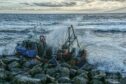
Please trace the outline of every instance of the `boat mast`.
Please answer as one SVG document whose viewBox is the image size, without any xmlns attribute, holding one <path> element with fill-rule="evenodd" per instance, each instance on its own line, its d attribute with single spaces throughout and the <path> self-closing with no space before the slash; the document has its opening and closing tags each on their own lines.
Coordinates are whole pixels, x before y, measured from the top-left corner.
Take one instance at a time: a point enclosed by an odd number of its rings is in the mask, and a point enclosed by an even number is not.
<svg viewBox="0 0 126 84">
<path fill-rule="evenodd" d="M 76 39 L 77 45 L 80 49 L 80 47 L 79 42 L 75 33 L 73 26 L 71 25 L 72 26 L 68 27 L 68 37 L 64 44 L 63 43 L 62 49 L 63 47 L 67 48 L 70 53 L 70 49 Z"/>
</svg>

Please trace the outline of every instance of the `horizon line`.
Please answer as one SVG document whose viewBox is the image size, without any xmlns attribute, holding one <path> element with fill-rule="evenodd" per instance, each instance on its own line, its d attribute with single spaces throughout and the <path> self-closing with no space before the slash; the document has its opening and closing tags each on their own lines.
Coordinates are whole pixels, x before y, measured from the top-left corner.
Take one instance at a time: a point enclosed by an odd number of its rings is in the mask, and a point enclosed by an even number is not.
<svg viewBox="0 0 126 84">
<path fill-rule="evenodd" d="M 77 11 L 73 12 L 75 11 L 69 12 L 65 11 L 64 13 L 63 11 L 61 12 L 57 11 L 53 12 L 49 12 L 37 11 L 38 12 L 34 11 L 26 11 L 28 12 L 24 11 L 13 11 L 9 12 L 11 11 L 5 11 L 7 12 L 0 11 L 0 14 L 123 14 L 124 13 L 125 15 L 126 12 L 75 12 Z"/>
</svg>

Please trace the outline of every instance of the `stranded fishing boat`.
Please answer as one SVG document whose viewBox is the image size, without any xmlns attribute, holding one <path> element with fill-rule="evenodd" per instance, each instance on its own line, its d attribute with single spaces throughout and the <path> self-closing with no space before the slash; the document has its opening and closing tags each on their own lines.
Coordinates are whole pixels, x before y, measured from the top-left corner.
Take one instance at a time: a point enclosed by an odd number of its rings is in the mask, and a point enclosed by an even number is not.
<svg viewBox="0 0 126 84">
<path fill-rule="evenodd" d="M 47 45 L 49 44 L 46 43 L 46 39 L 44 35 L 40 35 L 40 37 L 39 41 L 26 40 L 22 42 L 17 44 L 16 49 L 16 55 L 19 56 L 20 56 L 32 59 L 36 59 L 42 62 L 46 62 L 50 63 L 55 66 L 58 66 L 56 65 L 60 62 L 68 62 L 69 64 L 78 66 L 80 68 L 83 66 L 86 61 L 86 50 L 82 49 L 84 50 L 79 50 L 79 53 L 78 51 L 77 56 L 75 56 L 75 52 L 76 52 L 75 48 L 72 47 L 73 44 L 76 40 L 78 48 L 80 48 L 80 47 L 77 37 L 75 33 L 75 31 L 72 25 L 68 28 L 68 35 L 67 39 L 61 47 L 60 49 L 59 49 L 55 52 L 53 52 L 53 48 Z"/>
</svg>

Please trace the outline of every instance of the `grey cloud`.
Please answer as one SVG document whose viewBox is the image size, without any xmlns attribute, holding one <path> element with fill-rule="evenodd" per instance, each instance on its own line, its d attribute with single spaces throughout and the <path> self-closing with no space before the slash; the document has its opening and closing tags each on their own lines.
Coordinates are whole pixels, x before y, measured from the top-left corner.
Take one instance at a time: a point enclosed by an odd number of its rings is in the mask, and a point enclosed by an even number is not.
<svg viewBox="0 0 126 84">
<path fill-rule="evenodd" d="M 51 3 L 32 3 L 37 6 L 50 7 L 64 7 L 73 6 L 77 4 L 74 2 L 66 3 L 68 2 L 64 2 L 62 3 L 55 3 L 57 4 Z"/>
<path fill-rule="evenodd" d="M 122 2 L 126 1 L 126 0 L 100 0 L 103 1 L 115 1 Z"/>
<path fill-rule="evenodd" d="M 32 6 L 36 6 L 47 7 L 66 7 L 75 6 L 76 4 L 76 2 L 68 2 L 70 3 L 66 2 L 58 3 L 54 4 L 56 3 L 46 2 L 48 3 L 29 3 L 31 4 L 27 3 L 21 3 L 23 4 Z"/>
<path fill-rule="evenodd" d="M 22 4 L 31 6 L 35 6 L 48 7 L 67 7 L 76 6 L 77 2 L 84 2 L 89 3 L 97 1 L 98 0 L 73 0 L 70 2 L 65 1 L 60 3 L 54 2 L 56 3 L 52 2 L 46 2 L 36 3 L 38 2 L 30 3 L 20 3 Z M 126 1 L 126 0 L 99 0 L 102 1 L 106 2 L 109 1 L 113 1 L 111 2 L 115 1 L 122 2 Z"/>
<path fill-rule="evenodd" d="M 126 0 L 99 0 L 102 1 L 126 1 Z M 86 1 L 96 1 L 94 0 L 83 0 Z"/>
</svg>

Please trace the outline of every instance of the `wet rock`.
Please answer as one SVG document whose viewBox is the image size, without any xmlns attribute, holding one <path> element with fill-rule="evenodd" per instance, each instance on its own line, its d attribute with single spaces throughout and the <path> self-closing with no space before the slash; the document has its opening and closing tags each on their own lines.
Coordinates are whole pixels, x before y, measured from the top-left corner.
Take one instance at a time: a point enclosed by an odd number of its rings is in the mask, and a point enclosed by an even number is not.
<svg viewBox="0 0 126 84">
<path fill-rule="evenodd" d="M 105 83 L 106 73 L 103 71 L 95 70 L 95 69 L 91 71 L 88 73 L 88 77 L 90 81 L 91 79 L 91 84 L 101 84 Z"/>
<path fill-rule="evenodd" d="M 7 71 L 5 71 L 5 80 L 7 81 L 11 81 L 13 78 L 14 77 L 11 72 Z"/>
<path fill-rule="evenodd" d="M 55 73 L 55 78 L 57 79 L 61 77 L 61 74 L 59 73 Z"/>
<path fill-rule="evenodd" d="M 8 67 L 11 71 L 13 68 L 20 68 L 22 66 L 16 61 L 11 62 L 9 65 L 8 63 Z"/>
<path fill-rule="evenodd" d="M 13 84 L 42 84 L 46 84 L 41 82 L 43 81 L 41 79 L 33 78 L 32 78 L 28 76 L 21 75 L 17 75 L 17 77 L 16 75 L 13 81 Z M 45 82 L 46 82 L 46 81 L 45 80 Z"/>
<path fill-rule="evenodd" d="M 17 57 L 13 56 L 9 57 L 7 57 L 2 59 L 2 61 L 6 64 L 8 64 L 14 61 L 19 61 L 21 60 Z"/>
<path fill-rule="evenodd" d="M 87 74 L 89 73 L 85 72 L 84 72 L 78 76 L 88 79 L 88 75 Z"/>
<path fill-rule="evenodd" d="M 88 63 L 85 64 L 80 68 L 87 71 L 92 71 L 90 70 L 94 69 L 94 66 Z"/>
<path fill-rule="evenodd" d="M 90 73 L 92 79 L 96 79 L 100 80 L 105 78 L 106 77 L 106 73 L 103 71 L 96 70 L 92 70 Z"/>
<path fill-rule="evenodd" d="M 39 73 L 35 75 L 34 78 L 39 78 L 39 79 L 43 77 L 46 77 L 46 75 L 41 73 Z"/>
<path fill-rule="evenodd" d="M 0 81 L 0 84 L 10 84 L 10 82 L 4 81 Z"/>
<path fill-rule="evenodd" d="M 18 68 L 12 68 L 11 75 L 15 76 L 19 74 L 24 74 L 28 72 Z"/>
<path fill-rule="evenodd" d="M 89 76 L 92 78 L 97 75 L 99 74 L 98 70 L 91 70 L 93 71 L 89 71 L 90 76 L 89 74 Z"/>
<path fill-rule="evenodd" d="M 85 71 L 81 69 L 78 69 L 77 72 L 78 76 L 79 75 Z"/>
<path fill-rule="evenodd" d="M 69 77 L 61 77 L 58 79 L 58 83 L 71 83 L 71 79 L 70 81 Z"/>
<path fill-rule="evenodd" d="M 10 72 L 8 71 L 6 71 L 2 68 L 0 68 L 0 79 L 9 80 L 13 77 L 12 76 Z"/>
<path fill-rule="evenodd" d="M 82 70 L 83 69 L 78 69 L 77 72 L 78 76 L 79 75 L 83 73 L 88 74 L 88 71 Z"/>
<path fill-rule="evenodd" d="M 94 78 L 91 82 L 91 84 L 104 84 L 102 81 L 95 79 Z M 108 84 L 108 83 L 107 82 L 107 84 Z"/>
<path fill-rule="evenodd" d="M 77 78 L 76 76 L 73 80 L 73 84 L 87 84 L 88 82 L 88 80 L 82 77 L 77 76 Z"/>
<path fill-rule="evenodd" d="M 41 78 L 37 78 L 41 80 L 41 84 L 46 84 L 47 80 L 47 77 L 44 73 Z"/>
<path fill-rule="evenodd" d="M 99 71 L 99 75 L 103 77 L 106 77 L 106 72 L 102 71 Z"/>
<path fill-rule="evenodd" d="M 29 72 L 33 77 L 34 75 L 42 72 L 42 70 L 41 66 L 37 65 L 33 67 Z"/>
<path fill-rule="evenodd" d="M 61 77 L 69 77 L 70 74 L 70 70 L 68 68 L 64 67 L 60 67 L 59 69 Z"/>
<path fill-rule="evenodd" d="M 54 68 L 48 68 L 46 72 L 46 74 L 47 74 L 53 77 L 60 78 L 58 77 L 63 77 L 64 76 L 69 77 L 70 73 L 69 69 L 65 67 L 58 67 Z"/>
<path fill-rule="evenodd" d="M 45 83 L 56 83 L 55 80 L 55 78 L 48 75 L 46 75 L 47 79 L 47 82 Z"/>
<path fill-rule="evenodd" d="M 39 79 L 40 79 L 42 84 L 45 84 L 47 81 L 47 76 L 44 74 L 39 73 L 41 74 L 37 74 L 33 77 Z"/>
<path fill-rule="evenodd" d="M 46 74 L 50 75 L 51 76 L 55 77 L 56 73 L 58 73 L 55 68 L 49 68 L 48 70 L 47 68 Z"/>
<path fill-rule="evenodd" d="M 77 70 L 73 69 L 70 69 L 70 78 L 74 78 L 77 74 Z"/>
<path fill-rule="evenodd" d="M 125 83 L 120 83 L 118 80 L 114 79 L 106 79 L 106 84 L 126 84 L 126 80 Z"/>
<path fill-rule="evenodd" d="M 25 67 L 31 68 L 39 63 L 38 61 L 31 59 L 33 60 L 27 60 L 24 64 Z"/>
<path fill-rule="evenodd" d="M 126 84 L 126 78 L 122 78 L 120 81 L 120 84 Z"/>
<path fill-rule="evenodd" d="M 5 79 L 6 75 L 5 72 L 3 68 L 0 68 L 0 79 Z"/>
<path fill-rule="evenodd" d="M 61 67 L 65 67 L 70 68 L 72 67 L 67 63 L 63 63 L 62 62 Z"/>
<path fill-rule="evenodd" d="M 116 72 L 118 73 L 107 73 L 107 78 L 110 79 L 120 79 L 122 77 L 120 73 Z"/>
</svg>

